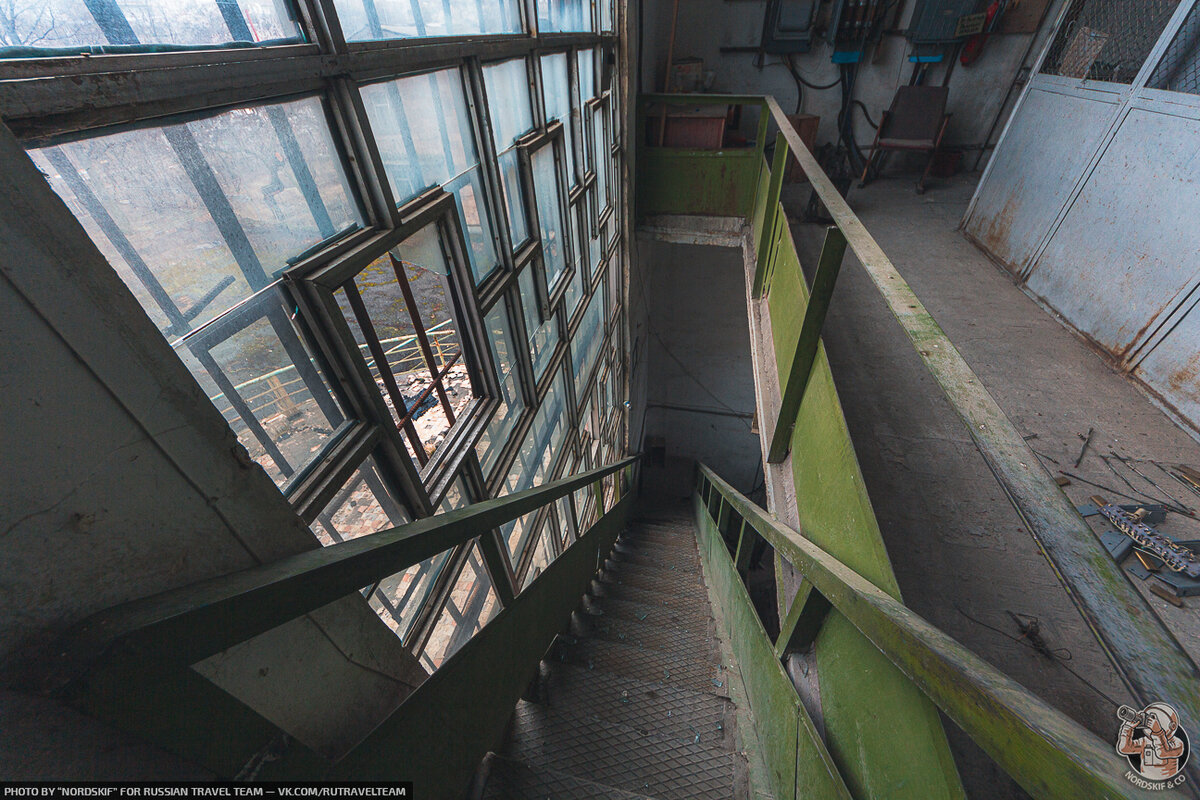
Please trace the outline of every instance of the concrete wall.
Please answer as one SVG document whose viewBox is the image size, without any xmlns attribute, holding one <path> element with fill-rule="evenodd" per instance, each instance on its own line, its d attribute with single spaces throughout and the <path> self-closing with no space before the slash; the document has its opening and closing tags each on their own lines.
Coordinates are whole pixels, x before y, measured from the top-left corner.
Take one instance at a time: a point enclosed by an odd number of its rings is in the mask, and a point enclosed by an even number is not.
<svg viewBox="0 0 1200 800">
<path fill-rule="evenodd" d="M 720 53 L 721 46 L 759 46 L 766 0 L 691 0 L 680 3 L 674 51 L 675 58 L 698 57 L 704 59 L 705 68 L 717 72 L 713 92 L 773 94 L 787 113 L 795 112 L 798 86 L 778 56 L 765 56 L 765 67 L 757 68 L 755 53 Z M 979 60 L 967 67 L 958 64 L 951 75 L 949 109 L 952 115 L 946 138 L 948 144 L 971 146 L 981 145 L 1030 44 L 1031 34 L 992 35 Z M 876 121 L 891 101 L 897 87 L 908 83 L 912 74 L 907 38 L 887 34 L 860 69 L 855 97 L 864 103 Z M 643 0 L 642 91 L 662 91 L 671 22 L 673 0 Z M 840 88 L 821 91 L 805 88 L 802 111 L 821 116 L 818 142 L 834 141 L 841 98 Z M 825 85 L 836 80 L 840 72 L 830 60 L 832 47 L 818 40 L 810 53 L 794 56 L 798 71 L 812 84 Z M 870 144 L 874 134 L 859 110 L 855 112 L 855 132 L 862 147 Z M 887 27 L 901 31 L 907 26 L 916 2 L 900 0 L 899 19 Z M 1036 58 L 1050 22 L 1054 21 L 1062 0 L 1052 0 L 1050 13 L 1028 60 Z M 944 64 L 930 66 L 926 82 L 942 83 L 946 68 Z"/>
<path fill-rule="evenodd" d="M 749 493 L 761 483 L 759 440 L 751 430 L 755 399 L 741 249 L 708 245 L 674 244 L 643 237 L 639 239 L 639 278 L 645 286 L 631 286 L 631 293 L 644 292 L 649 314 L 645 332 L 648 377 L 646 435 L 664 437 L 668 458 L 701 460 L 742 491 Z"/>
<path fill-rule="evenodd" d="M 4 453 L 0 497 L 0 667 L 9 681 L 34 648 L 55 638 L 74 622 L 110 606 L 319 546 L 263 471 L 250 460 L 225 423 L 109 265 L 6 128 L 0 127 L 0 352 L 0 453 Z M 360 597 L 352 596 L 199 665 L 196 669 L 307 744 L 321 752 L 338 752 L 362 736 L 425 674 Z M 61 769 L 74 762 L 63 752 Z"/>
</svg>

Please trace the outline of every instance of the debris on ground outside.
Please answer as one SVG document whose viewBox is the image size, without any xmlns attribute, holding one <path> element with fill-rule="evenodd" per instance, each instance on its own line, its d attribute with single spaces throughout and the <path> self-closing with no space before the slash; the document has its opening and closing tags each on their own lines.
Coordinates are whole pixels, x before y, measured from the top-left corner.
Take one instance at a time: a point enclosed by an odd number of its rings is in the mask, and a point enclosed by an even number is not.
<svg viewBox="0 0 1200 800">
<path fill-rule="evenodd" d="M 1095 431 L 1094 427 L 1090 427 L 1086 435 L 1079 434 L 1080 439 L 1083 440 L 1083 445 L 1077 458 L 1074 463 L 1074 467 L 1078 468 L 1082 462 L 1089 447 L 1092 441 Z"/>
<path fill-rule="evenodd" d="M 1185 607 L 1185 603 L 1178 597 L 1169 590 L 1160 584 L 1152 582 L 1148 587 L 1151 592 L 1174 606 L 1182 608 Z"/>
</svg>

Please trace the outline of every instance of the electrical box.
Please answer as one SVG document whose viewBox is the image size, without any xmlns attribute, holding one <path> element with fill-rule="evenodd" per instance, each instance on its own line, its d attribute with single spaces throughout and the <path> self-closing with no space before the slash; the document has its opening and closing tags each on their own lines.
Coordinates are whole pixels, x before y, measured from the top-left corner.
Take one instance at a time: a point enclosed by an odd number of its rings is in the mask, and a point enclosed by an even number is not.
<svg viewBox="0 0 1200 800">
<path fill-rule="evenodd" d="M 915 44 L 947 44 L 959 41 L 964 37 L 964 32 L 967 28 L 965 18 L 980 12 L 981 0 L 917 0 L 908 31 L 909 39 Z"/>
<path fill-rule="evenodd" d="M 769 0 L 764 17 L 764 27 L 762 37 L 762 49 L 769 54 L 785 54 L 810 52 L 813 35 L 813 22 L 818 6 L 817 0 Z"/>
</svg>

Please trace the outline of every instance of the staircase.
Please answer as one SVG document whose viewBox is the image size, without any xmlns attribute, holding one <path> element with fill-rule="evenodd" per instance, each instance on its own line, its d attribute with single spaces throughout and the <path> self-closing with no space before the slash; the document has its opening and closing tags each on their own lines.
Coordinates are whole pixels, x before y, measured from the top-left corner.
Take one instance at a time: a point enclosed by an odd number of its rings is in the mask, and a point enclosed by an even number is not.
<svg viewBox="0 0 1200 800">
<path fill-rule="evenodd" d="M 499 753 L 489 753 L 480 770 L 477 798 L 702 798 L 747 796 L 745 759 L 737 752 L 734 706 L 728 695 L 729 672 L 720 655 L 692 523 L 686 516 L 658 517 L 635 521 L 619 540 L 572 620 L 570 629 L 557 637 L 541 663 L 537 679 L 516 708 Z"/>
</svg>

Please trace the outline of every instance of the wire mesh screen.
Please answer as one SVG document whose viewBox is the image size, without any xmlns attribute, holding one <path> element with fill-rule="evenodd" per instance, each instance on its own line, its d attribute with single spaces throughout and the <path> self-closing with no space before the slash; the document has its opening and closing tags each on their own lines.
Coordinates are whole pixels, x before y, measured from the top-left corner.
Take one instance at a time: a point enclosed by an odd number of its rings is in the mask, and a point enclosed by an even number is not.
<svg viewBox="0 0 1200 800">
<path fill-rule="evenodd" d="M 1178 5 L 1178 0 L 1073 0 L 1067 15 L 1056 36 L 1042 68 L 1044 74 L 1128 84 L 1133 81 Z"/>
<path fill-rule="evenodd" d="M 1148 82 L 1147 87 L 1200 95 L 1200 5 L 1192 8 L 1180 29 L 1164 53 Z"/>
</svg>

